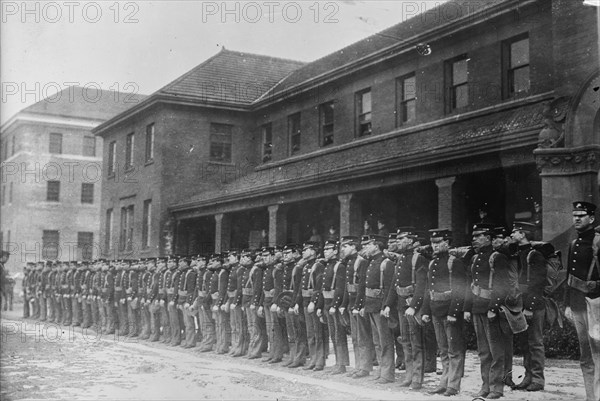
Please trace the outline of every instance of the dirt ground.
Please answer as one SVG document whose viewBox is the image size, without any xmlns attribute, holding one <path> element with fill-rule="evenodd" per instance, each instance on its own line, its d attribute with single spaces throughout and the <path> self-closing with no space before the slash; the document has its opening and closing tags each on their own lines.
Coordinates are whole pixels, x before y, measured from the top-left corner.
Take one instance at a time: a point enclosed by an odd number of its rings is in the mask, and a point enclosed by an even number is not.
<svg viewBox="0 0 600 401">
<path fill-rule="evenodd" d="M 301 400 L 430 400 L 450 398 L 427 395 L 426 390 L 435 387 L 439 377 L 435 373 L 427 374 L 423 390 L 417 392 L 398 387 L 404 373 L 397 371 L 395 384 L 377 385 L 368 378 L 357 380 L 348 377 L 327 375 L 335 361 L 332 354 L 327 360 L 328 367 L 321 373 L 265 364 L 260 361 L 199 352 L 157 343 L 105 336 L 99 337 L 91 330 L 84 332 L 79 328 L 61 328 L 53 324 L 44 325 L 34 321 L 20 319 L 21 311 L 2 312 L 2 333 L 0 355 L 0 400 L 51 400 L 55 399 L 76 400 Z M 546 367 L 546 391 L 534 393 L 506 390 L 504 400 L 576 400 L 585 398 L 582 376 L 577 361 L 549 360 Z M 477 356 L 473 351 L 467 354 L 466 371 L 461 393 L 451 400 L 471 400 L 480 387 L 479 365 Z M 521 358 L 515 358 L 515 382 L 523 372 Z"/>
</svg>

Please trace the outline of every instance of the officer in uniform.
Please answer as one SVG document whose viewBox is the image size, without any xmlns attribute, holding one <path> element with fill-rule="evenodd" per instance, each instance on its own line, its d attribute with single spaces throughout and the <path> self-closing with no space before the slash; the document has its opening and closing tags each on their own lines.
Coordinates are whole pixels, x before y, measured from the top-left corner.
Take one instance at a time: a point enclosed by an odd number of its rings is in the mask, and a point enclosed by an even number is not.
<svg viewBox="0 0 600 401">
<path fill-rule="evenodd" d="M 279 324 L 279 320 L 276 311 L 276 305 L 274 310 L 273 303 L 275 292 L 275 284 L 276 262 L 275 257 L 276 249 L 271 247 L 266 247 L 262 249 L 262 257 L 265 264 L 265 270 L 263 276 L 263 291 L 261 305 L 258 313 L 263 315 L 265 320 L 269 345 L 269 353 L 267 357 L 263 362 L 268 362 L 272 364 L 281 362 L 283 357 L 283 341 L 281 328 Z M 281 254 L 281 249 L 278 247 L 277 251 Z"/>
<path fill-rule="evenodd" d="M 590 335 L 586 297 L 594 300 L 600 297 L 600 267 L 598 263 L 598 253 L 593 225 L 595 220 L 596 205 L 586 202 L 578 201 L 573 203 L 573 224 L 578 236 L 570 245 L 567 267 L 567 286 L 565 292 L 565 316 L 572 321 L 577 332 L 580 350 L 580 361 L 586 392 L 586 401 L 600 400 L 600 340 Z"/>
<path fill-rule="evenodd" d="M 316 307 L 318 317 L 324 316 L 328 326 L 332 344 L 333 344 L 336 361 L 335 366 L 331 374 L 334 375 L 341 374 L 346 372 L 346 368 L 349 364 L 349 355 L 346 330 L 342 323 L 342 317 L 339 311 L 344 295 L 346 283 L 346 266 L 339 257 L 338 240 L 326 240 L 324 247 L 324 258 L 327 264 L 322 275 L 322 280 L 321 289 Z"/>
<path fill-rule="evenodd" d="M 50 303 L 51 307 L 50 322 L 60 323 L 62 318 L 62 308 L 61 303 L 60 284 L 61 262 L 55 261 L 52 265 L 52 269 L 50 275 L 50 280 L 52 299 L 51 297 L 52 302 Z"/>
<path fill-rule="evenodd" d="M 106 308 L 104 307 L 105 303 L 103 295 L 103 292 L 108 266 L 104 264 L 102 260 L 97 260 L 93 262 L 97 267 L 97 276 L 96 280 L 99 280 L 98 287 L 98 291 L 95 298 L 94 302 L 98 310 L 98 314 L 99 318 L 97 324 L 97 333 L 99 334 L 105 332 L 106 325 L 107 323 Z"/>
<path fill-rule="evenodd" d="M 422 320 L 427 323 L 432 316 L 443 369 L 438 387 L 428 392 L 432 394 L 443 394 L 448 397 L 458 394 L 462 377 L 464 373 L 464 344 L 463 333 L 464 319 L 470 320 L 470 313 L 463 311 L 467 284 L 466 270 L 462 259 L 448 254 L 449 248 L 452 237 L 451 231 L 446 229 L 435 229 L 430 231 L 430 239 L 433 250 L 433 258 L 429 265 Z"/>
<path fill-rule="evenodd" d="M 267 339 L 263 337 L 263 332 L 261 328 L 261 323 L 257 314 L 257 310 L 262 292 L 262 281 L 263 277 L 262 262 L 259 254 L 252 265 L 247 267 L 248 273 L 245 272 L 242 282 L 242 299 L 243 307 L 247 314 L 250 341 L 248 351 L 248 359 L 255 359 L 260 358 Z"/>
<path fill-rule="evenodd" d="M 545 312 L 544 289 L 547 282 L 547 270 L 544 255 L 533 248 L 531 244 L 536 228 L 532 223 L 518 221 L 513 223 L 512 237 L 518 244 L 519 284 L 519 289 L 522 294 L 524 307 L 523 313 L 527 319 L 528 327 L 527 331 L 518 336 L 520 346 L 523 351 L 523 361 L 525 369 L 525 376 L 522 382 L 514 388 L 521 390 L 534 391 L 540 391 L 544 389 L 545 381 L 544 374 L 545 352 L 543 338 L 543 330 L 545 319 Z"/>
<path fill-rule="evenodd" d="M 229 278 L 231 274 L 231 267 L 228 262 L 223 260 L 227 253 L 220 258 L 210 261 L 217 266 L 218 274 L 218 298 L 216 304 L 217 308 L 216 312 L 217 328 L 217 354 L 226 354 L 230 351 L 231 343 L 230 306 L 228 295 L 228 290 Z"/>
<path fill-rule="evenodd" d="M 507 342 L 507 338 L 512 336 L 506 317 L 500 310 L 507 296 L 510 295 L 509 278 L 510 267 L 506 255 L 495 253 L 492 246 L 492 239 L 494 235 L 494 227 L 490 224 L 481 223 L 474 225 L 472 235 L 472 244 L 476 253 L 472 258 L 469 272 L 472 280 L 471 291 L 467 296 L 465 310 L 471 312 L 477 338 L 478 349 L 482 381 L 482 388 L 476 396 L 491 399 L 497 399 L 503 396 L 505 355 L 504 347 Z"/>
<path fill-rule="evenodd" d="M 388 243 L 388 249 L 393 252 L 400 251 L 399 256 L 396 261 L 393 283 L 394 287 L 388 294 L 384 311 L 384 316 L 388 316 L 394 305 L 399 317 L 400 334 L 406 372 L 406 376 L 401 386 L 417 390 L 421 389 L 424 376 L 424 337 L 420 312 L 423 304 L 427 279 L 428 261 L 420 254 L 415 252 L 414 243 L 418 236 L 413 227 L 405 227 L 397 229 L 396 242 Z"/>
<path fill-rule="evenodd" d="M 102 260 L 103 267 L 102 268 L 105 272 L 102 289 L 102 305 L 106 321 L 103 333 L 110 335 L 115 333 L 115 319 L 116 311 L 114 306 L 115 298 L 115 269 L 114 264 L 109 261 Z"/>
<path fill-rule="evenodd" d="M 158 312 L 157 316 L 160 320 L 160 324 L 162 335 L 161 343 L 170 343 L 171 339 L 171 334 L 168 307 L 167 293 L 168 289 L 171 285 L 172 277 L 172 272 L 167 265 L 170 259 L 169 257 L 162 257 L 157 260 L 157 269 L 159 272 L 159 278 L 157 299 L 158 301 Z"/>
<path fill-rule="evenodd" d="M 73 320 L 72 321 L 72 326 L 76 327 L 81 325 L 82 316 L 81 301 L 80 303 L 82 275 L 83 275 L 81 262 L 77 261 L 72 265 L 72 276 L 71 299 L 71 307 Z"/>
<path fill-rule="evenodd" d="M 149 309 L 150 303 L 148 300 L 152 290 L 151 286 L 153 273 L 155 265 L 149 257 L 141 260 L 140 273 L 140 279 L 138 287 L 140 326 L 140 339 L 144 340 L 148 340 L 151 334 L 150 317 L 150 313 Z"/>
<path fill-rule="evenodd" d="M 243 269 L 239 263 L 239 253 L 236 251 L 229 251 L 227 258 L 227 263 L 229 266 L 230 272 L 227 287 L 227 303 L 229 306 L 229 310 L 231 333 L 231 349 L 229 354 L 237 357 L 242 356 L 243 345 L 245 340 L 244 337 L 248 333 L 243 331 L 243 317 L 241 309 L 241 305 L 237 305 L 238 280 L 241 280 L 241 275 L 243 275 Z"/>
<path fill-rule="evenodd" d="M 82 314 L 82 321 L 81 325 L 82 329 L 86 329 L 91 327 L 91 307 L 88 301 L 88 296 L 91 292 L 92 276 L 92 272 L 88 262 L 84 262 L 82 269 L 81 280 L 81 294 L 80 298 Z"/>
<path fill-rule="evenodd" d="M 233 355 L 235 357 L 245 356 L 248 352 L 250 341 L 248 314 L 245 300 L 249 300 L 249 294 L 252 290 L 247 288 L 247 283 L 250 278 L 250 275 L 254 253 L 251 249 L 244 249 L 240 254 L 239 266 L 236 272 L 236 288 L 235 297 L 232 301 L 230 308 L 231 313 L 235 321 L 235 326 L 238 326 L 240 332 L 238 345 L 234 346 Z M 232 263 L 233 255 L 230 260 Z"/>
<path fill-rule="evenodd" d="M 202 284 L 197 284 L 197 288 L 201 288 L 198 293 L 198 301 L 200 312 L 203 317 L 200 321 L 204 324 L 201 328 L 203 338 L 200 347 L 200 352 L 211 352 L 216 342 L 215 322 L 211 310 L 211 283 L 213 280 L 214 271 L 207 268 L 210 261 L 209 257 L 199 260 L 199 272 L 202 276 Z"/>
<path fill-rule="evenodd" d="M 92 324 L 96 332 L 100 334 L 103 323 L 103 317 L 100 313 L 101 305 L 101 289 L 103 282 L 103 276 L 100 263 L 96 261 L 92 264 L 94 271 L 92 281 L 92 287 L 93 287 L 91 300 L 92 320 Z"/>
<path fill-rule="evenodd" d="M 124 336 L 128 335 L 127 311 L 126 300 L 127 278 L 128 274 L 125 268 L 126 263 L 122 260 L 116 260 L 116 269 L 114 293 L 115 303 L 115 307 L 117 310 L 119 324 L 118 333 L 120 336 Z"/>
<path fill-rule="evenodd" d="M 159 263 L 158 258 L 150 258 L 148 262 L 149 266 L 148 268 L 151 273 L 151 281 L 149 287 L 147 287 L 146 300 L 150 314 L 150 336 L 149 341 L 156 342 L 160 340 L 161 314 L 159 299 L 160 284 L 162 273 L 159 267 Z M 163 261 L 160 265 L 164 265 Z"/>
<path fill-rule="evenodd" d="M 187 349 L 192 348 L 196 346 L 196 335 L 194 315 L 190 309 L 191 304 L 193 303 L 196 284 L 197 268 L 196 268 L 198 261 L 194 258 L 186 258 L 186 262 L 190 265 L 183 270 L 179 286 L 178 299 L 179 307 L 183 314 L 184 332 L 185 336 L 182 342 L 182 346 Z"/>
<path fill-rule="evenodd" d="M 289 304 L 287 308 L 282 304 L 278 296 L 275 297 L 279 311 L 285 315 L 286 323 L 287 338 L 289 346 L 289 359 L 282 365 L 291 368 L 297 368 L 305 364 L 308 347 L 306 329 L 303 311 L 298 310 L 298 314 L 295 313 L 292 306 L 302 286 L 302 272 L 304 264 L 296 244 L 287 244 L 283 250 L 283 273 L 281 277 L 281 286 L 282 290 L 292 294 L 289 297 Z M 279 287 L 279 281 L 276 276 L 275 285 L 276 293 Z"/>
<path fill-rule="evenodd" d="M 177 307 L 177 300 L 179 287 L 179 283 L 181 278 L 182 270 L 187 267 L 187 263 L 184 259 L 177 256 L 169 257 L 167 264 L 168 269 L 172 272 L 170 282 L 167 288 L 167 309 L 169 318 L 171 337 L 170 346 L 179 346 L 181 343 L 181 329 L 182 319 L 180 316 L 180 311 Z"/>
</svg>

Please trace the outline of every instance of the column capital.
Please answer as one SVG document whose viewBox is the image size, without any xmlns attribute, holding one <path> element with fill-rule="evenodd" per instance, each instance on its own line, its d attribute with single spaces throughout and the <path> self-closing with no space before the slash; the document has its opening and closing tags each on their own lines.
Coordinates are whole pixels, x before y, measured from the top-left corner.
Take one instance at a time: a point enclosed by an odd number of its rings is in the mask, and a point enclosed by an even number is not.
<svg viewBox="0 0 600 401">
<path fill-rule="evenodd" d="M 219 214 L 215 214 L 214 217 L 216 222 L 218 223 L 222 222 L 224 215 L 223 213 Z"/>
<path fill-rule="evenodd" d="M 277 213 L 279 209 L 280 205 L 276 204 L 277 205 L 271 205 L 267 207 L 270 214 L 271 213 Z"/>
<path fill-rule="evenodd" d="M 347 203 L 351 201 L 353 197 L 353 193 L 350 193 L 346 194 L 342 194 L 338 195 L 338 199 L 340 202 L 341 203 Z"/>
<path fill-rule="evenodd" d="M 541 176 L 563 176 L 596 173 L 600 170 L 600 145 L 588 145 L 574 148 L 545 148 L 535 149 L 533 153 L 535 158 L 536 164 Z"/>
<path fill-rule="evenodd" d="M 436 179 L 436 184 L 438 188 L 440 188 L 451 187 L 456 181 L 456 176 L 450 176 L 452 177 L 447 177 Z"/>
</svg>

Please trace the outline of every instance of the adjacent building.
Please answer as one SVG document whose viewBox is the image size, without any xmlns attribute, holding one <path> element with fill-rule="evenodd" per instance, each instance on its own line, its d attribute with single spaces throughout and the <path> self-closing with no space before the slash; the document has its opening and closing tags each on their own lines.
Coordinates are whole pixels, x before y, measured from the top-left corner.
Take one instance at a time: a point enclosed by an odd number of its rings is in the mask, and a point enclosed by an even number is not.
<svg viewBox="0 0 600 401">
<path fill-rule="evenodd" d="M 102 176 L 102 139 L 92 134 L 92 129 L 143 99 L 140 95 L 100 90 L 94 87 L 69 87 L 24 109 L 13 116 L 1 127 L 0 155 L 2 163 L 2 179 L 0 185 L 1 211 L 0 230 L 0 241 L 11 254 L 8 264 L 9 270 L 20 269 L 24 262 L 44 259 L 57 260 L 90 259 L 99 256 L 99 222 Z"/>
<path fill-rule="evenodd" d="M 106 255 L 151 256 L 173 253 L 190 254 L 268 244 L 307 241 L 314 226 L 322 233 L 331 225 L 342 235 L 362 235 L 365 220 L 380 214 L 390 227 L 411 225 L 423 230 L 435 227 L 452 228 L 457 243 L 467 242 L 479 207 L 486 206 L 489 220 L 509 226 L 515 219 L 533 219 L 533 199 L 542 204 L 543 238 L 565 245 L 571 233 L 570 200 L 599 201 L 597 175 L 600 165 L 600 81 L 597 8 L 578 0 L 503 0 L 477 1 L 453 0 L 313 62 L 303 63 L 225 49 L 135 106 L 105 122 L 92 131 L 104 140 L 104 167 L 101 208 L 101 235 Z"/>
</svg>

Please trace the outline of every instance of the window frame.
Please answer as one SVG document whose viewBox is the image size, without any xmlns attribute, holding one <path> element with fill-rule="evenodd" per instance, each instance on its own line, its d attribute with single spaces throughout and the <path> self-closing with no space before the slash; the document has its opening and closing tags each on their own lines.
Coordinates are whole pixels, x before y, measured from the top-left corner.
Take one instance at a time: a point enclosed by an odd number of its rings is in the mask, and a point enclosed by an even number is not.
<svg viewBox="0 0 600 401">
<path fill-rule="evenodd" d="M 412 72 L 396 79 L 396 125 L 397 127 L 408 124 L 414 123 L 416 119 L 417 92 L 416 79 L 416 73 Z M 414 97 L 410 98 L 406 98 L 406 82 L 411 79 L 414 79 Z M 414 114 L 412 119 L 408 119 L 408 104 L 413 103 Z"/>
<path fill-rule="evenodd" d="M 134 205 L 133 204 L 121 207 L 121 222 L 120 239 L 119 248 L 121 252 L 133 250 L 133 227 L 134 209 Z"/>
<path fill-rule="evenodd" d="M 150 246 L 151 235 L 152 211 L 152 199 L 148 199 L 144 201 L 143 208 L 142 233 L 142 249 L 148 249 Z"/>
<path fill-rule="evenodd" d="M 154 151 L 155 129 L 155 124 L 151 123 L 146 126 L 146 130 L 145 141 L 146 139 L 145 148 L 145 162 L 146 164 L 154 162 Z"/>
<path fill-rule="evenodd" d="M 301 112 L 298 112 L 288 115 L 288 131 L 289 151 L 289 155 L 293 156 L 301 152 L 302 146 L 302 117 Z M 297 137 L 297 149 L 294 148 Z"/>
<path fill-rule="evenodd" d="M 466 53 L 455 57 L 446 61 L 446 86 L 447 90 L 446 105 L 446 109 L 447 113 L 452 113 L 456 111 L 464 110 L 468 108 L 470 104 L 469 83 L 469 57 Z M 455 64 L 463 61 L 466 62 L 466 80 L 458 83 L 454 82 L 454 78 Z M 464 87 L 465 87 L 467 96 L 465 104 L 459 107 L 458 104 L 458 89 Z"/>
<path fill-rule="evenodd" d="M 82 260 L 92 260 L 93 256 L 94 242 L 94 237 L 93 232 L 77 232 L 77 242 L 78 256 L 80 256 Z M 87 241 L 82 241 L 82 237 L 84 237 L 87 236 Z"/>
<path fill-rule="evenodd" d="M 373 109 L 373 97 L 372 88 L 369 87 L 360 91 L 355 93 L 356 125 L 356 137 L 360 138 L 372 135 L 373 133 L 372 119 Z M 364 95 L 368 93 L 370 94 L 370 109 L 367 111 L 365 111 L 364 106 Z M 369 126 L 368 131 L 363 131 L 363 126 Z M 365 118 L 368 114 L 368 119 Z"/>
<path fill-rule="evenodd" d="M 319 120 L 320 142 L 320 147 L 325 147 L 330 146 L 335 144 L 335 101 L 331 100 L 331 101 L 326 102 L 319 105 Z M 330 110 L 331 116 L 331 120 L 329 121 L 327 120 L 328 114 L 328 110 Z"/>
<path fill-rule="evenodd" d="M 50 180 L 48 181 L 47 182 L 47 192 L 46 201 L 49 202 L 60 202 L 60 189 L 61 185 L 59 184 L 62 182 L 55 180 Z M 56 199 L 52 198 L 51 197 L 51 193 L 52 195 L 55 191 L 56 193 Z M 55 190 L 51 189 L 51 186 L 56 184 L 57 189 Z"/>
<path fill-rule="evenodd" d="M 272 122 L 265 123 L 261 127 L 262 148 L 261 146 L 261 157 L 262 163 L 267 163 L 272 161 L 273 155 L 273 141 Z M 269 136 L 269 138 L 266 137 Z"/>
<path fill-rule="evenodd" d="M 58 259 L 60 247 L 60 230 L 42 230 L 42 258 L 48 260 L 54 260 Z M 49 255 L 49 250 L 56 251 Z M 51 245 L 56 245 L 56 248 L 50 248 Z"/>
<path fill-rule="evenodd" d="M 114 208 L 110 208 L 106 210 L 105 225 L 105 247 L 107 251 L 112 249 L 113 235 L 114 212 Z"/>
<path fill-rule="evenodd" d="M 96 136 L 84 135 L 83 140 L 82 155 L 88 157 L 95 157 L 96 155 Z M 89 143 L 86 143 L 86 140 L 91 140 L 92 142 L 91 147 Z"/>
<path fill-rule="evenodd" d="M 502 42 L 502 66 L 503 98 L 508 99 L 529 94 L 531 90 L 531 46 L 529 34 L 527 31 L 518 35 L 512 37 Z M 528 59 L 526 64 L 521 64 L 514 68 L 512 66 L 512 46 L 517 43 L 525 40 L 527 41 L 528 51 Z M 528 69 L 528 85 L 527 89 L 520 91 L 515 91 L 514 82 L 514 72 L 525 68 Z"/>
<path fill-rule="evenodd" d="M 63 135 L 64 134 L 60 133 L 51 132 L 49 135 L 49 153 L 52 154 L 63 154 Z M 53 138 L 58 141 L 58 151 L 53 151 L 53 143 L 55 147 L 56 145 L 56 141 L 53 141 Z M 13 139 L 13 152 L 12 152 L 14 155 L 14 136 Z"/>
<path fill-rule="evenodd" d="M 126 138 L 125 161 L 125 170 L 127 171 L 133 169 L 134 165 L 135 143 L 135 132 L 130 132 L 132 133 L 127 134 Z"/>
<path fill-rule="evenodd" d="M 94 204 L 94 184 L 92 183 L 82 183 L 81 188 L 81 203 L 84 204 Z M 91 198 L 88 198 L 88 196 L 89 190 L 90 187 L 91 189 Z M 83 188 L 88 188 L 88 189 L 87 191 Z M 84 197 L 84 195 L 87 195 L 87 196 Z"/>
<path fill-rule="evenodd" d="M 234 126 L 230 124 L 218 123 L 210 123 L 209 152 L 209 162 L 231 164 L 233 160 L 233 138 Z M 221 148 L 221 157 L 213 156 L 220 146 Z"/>
<path fill-rule="evenodd" d="M 115 176 L 116 172 L 116 146 L 117 142 L 112 140 L 109 144 L 108 151 L 108 161 L 107 165 L 108 169 L 108 177 L 112 177 Z"/>
</svg>

